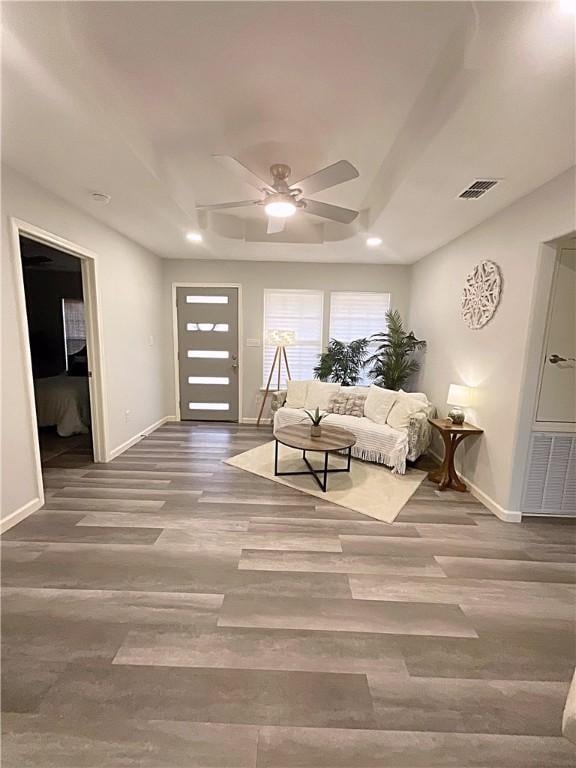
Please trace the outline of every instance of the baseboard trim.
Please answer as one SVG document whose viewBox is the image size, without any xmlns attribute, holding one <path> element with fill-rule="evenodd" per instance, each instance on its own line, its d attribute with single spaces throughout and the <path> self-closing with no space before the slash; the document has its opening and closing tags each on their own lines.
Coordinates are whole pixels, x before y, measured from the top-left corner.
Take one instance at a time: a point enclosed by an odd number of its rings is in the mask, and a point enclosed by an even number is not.
<svg viewBox="0 0 576 768">
<path fill-rule="evenodd" d="M 245 424 L 257 424 L 258 419 L 255 417 L 243 417 L 240 421 L 240 423 Z M 268 426 L 272 424 L 272 418 L 262 418 L 259 423 L 263 425 L 268 425 Z"/>
<path fill-rule="evenodd" d="M 0 535 L 4 533 L 30 515 L 42 507 L 44 503 L 44 498 L 37 497 L 32 500 L 8 515 L 7 517 L 0 521 Z"/>
<path fill-rule="evenodd" d="M 522 513 L 519 511 L 506 510 L 491 497 L 483 491 L 465 475 L 460 472 L 458 473 L 467 486 L 471 494 L 485 506 L 497 517 L 504 522 L 515 523 L 520 523 L 522 520 Z M 443 458 L 430 449 L 429 452 L 438 462 L 442 463 Z"/>
<path fill-rule="evenodd" d="M 119 446 L 111 450 L 108 454 L 106 461 L 108 462 L 114 459 L 123 453 L 128 449 L 153 432 L 158 428 L 167 422 L 176 420 L 174 416 L 165 416 L 125 442 Z"/>
</svg>

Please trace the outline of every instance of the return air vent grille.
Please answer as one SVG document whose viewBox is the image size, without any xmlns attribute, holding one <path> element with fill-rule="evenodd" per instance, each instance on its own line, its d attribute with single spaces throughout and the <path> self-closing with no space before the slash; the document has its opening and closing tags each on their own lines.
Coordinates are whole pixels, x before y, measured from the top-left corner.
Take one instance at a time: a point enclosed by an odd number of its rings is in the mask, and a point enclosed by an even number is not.
<svg viewBox="0 0 576 768">
<path fill-rule="evenodd" d="M 553 514 L 576 515 L 576 434 L 533 433 L 530 446 L 528 470 L 524 489 L 523 512 L 530 514 Z"/>
<path fill-rule="evenodd" d="M 481 179 L 476 181 L 463 191 L 458 197 L 462 199 L 478 199 L 500 182 L 498 179 Z"/>
</svg>

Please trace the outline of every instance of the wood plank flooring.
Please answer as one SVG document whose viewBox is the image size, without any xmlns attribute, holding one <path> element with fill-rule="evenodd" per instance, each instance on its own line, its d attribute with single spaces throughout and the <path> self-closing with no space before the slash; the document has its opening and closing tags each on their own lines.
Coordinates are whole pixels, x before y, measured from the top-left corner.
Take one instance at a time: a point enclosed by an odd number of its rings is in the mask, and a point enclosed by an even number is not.
<svg viewBox="0 0 576 768">
<path fill-rule="evenodd" d="M 268 428 L 202 423 L 169 423 L 107 465 L 93 465 L 87 449 L 75 448 L 45 462 L 46 506 L 5 534 L 2 540 L 3 727 L 2 768 L 489 768 L 565 768 L 576 764 L 576 750 L 561 737 L 561 715 L 575 661 L 576 527 L 563 520 L 529 520 L 520 525 L 503 524 L 468 494 L 443 493 L 425 481 L 391 526 L 223 464 L 222 460 L 271 439 Z"/>
</svg>

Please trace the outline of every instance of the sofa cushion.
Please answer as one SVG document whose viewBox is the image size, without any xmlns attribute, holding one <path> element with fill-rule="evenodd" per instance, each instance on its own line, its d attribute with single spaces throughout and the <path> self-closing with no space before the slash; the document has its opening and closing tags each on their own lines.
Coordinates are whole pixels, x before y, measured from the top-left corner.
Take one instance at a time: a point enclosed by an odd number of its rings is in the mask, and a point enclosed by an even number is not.
<svg viewBox="0 0 576 768">
<path fill-rule="evenodd" d="M 355 386 L 341 386 L 340 391 L 350 396 L 362 395 L 367 396 L 369 391 L 369 386 L 353 385 Z"/>
<path fill-rule="evenodd" d="M 327 410 L 331 396 L 340 390 L 340 385 L 335 383 L 329 383 L 317 381 L 311 381 L 308 385 L 305 405 L 306 409 L 314 409 L 318 407 L 321 410 Z"/>
<path fill-rule="evenodd" d="M 428 407 L 428 403 L 412 397 L 405 393 L 398 393 L 399 395 L 396 401 L 393 405 L 388 415 L 387 424 L 395 429 L 402 430 L 407 430 L 411 417 L 417 413 L 426 412 Z"/>
<path fill-rule="evenodd" d="M 386 424 L 388 415 L 398 396 L 398 392 L 391 390 L 384 389 L 373 384 L 369 389 L 364 408 L 364 415 L 372 421 L 378 424 Z"/>
<path fill-rule="evenodd" d="M 306 400 L 309 383 L 309 381 L 301 381 L 289 380 L 287 383 L 287 389 L 286 406 L 292 408 L 304 408 L 306 404 Z"/>
</svg>

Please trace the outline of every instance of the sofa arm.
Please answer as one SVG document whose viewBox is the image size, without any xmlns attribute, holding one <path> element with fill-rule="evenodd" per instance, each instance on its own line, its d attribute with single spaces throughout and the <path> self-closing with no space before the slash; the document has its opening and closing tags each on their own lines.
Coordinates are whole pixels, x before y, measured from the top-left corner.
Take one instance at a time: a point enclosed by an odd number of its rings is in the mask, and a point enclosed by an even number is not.
<svg viewBox="0 0 576 768">
<path fill-rule="evenodd" d="M 284 406 L 287 396 L 287 390 L 279 390 L 272 393 L 271 402 L 271 410 L 273 414 L 280 408 Z"/>
<path fill-rule="evenodd" d="M 436 411 L 435 406 L 431 406 L 426 412 L 419 412 L 410 417 L 407 431 L 408 435 L 408 460 L 414 461 L 421 455 L 426 452 L 430 445 L 432 436 L 430 424 L 428 422 L 428 418 L 433 416 Z"/>
</svg>

